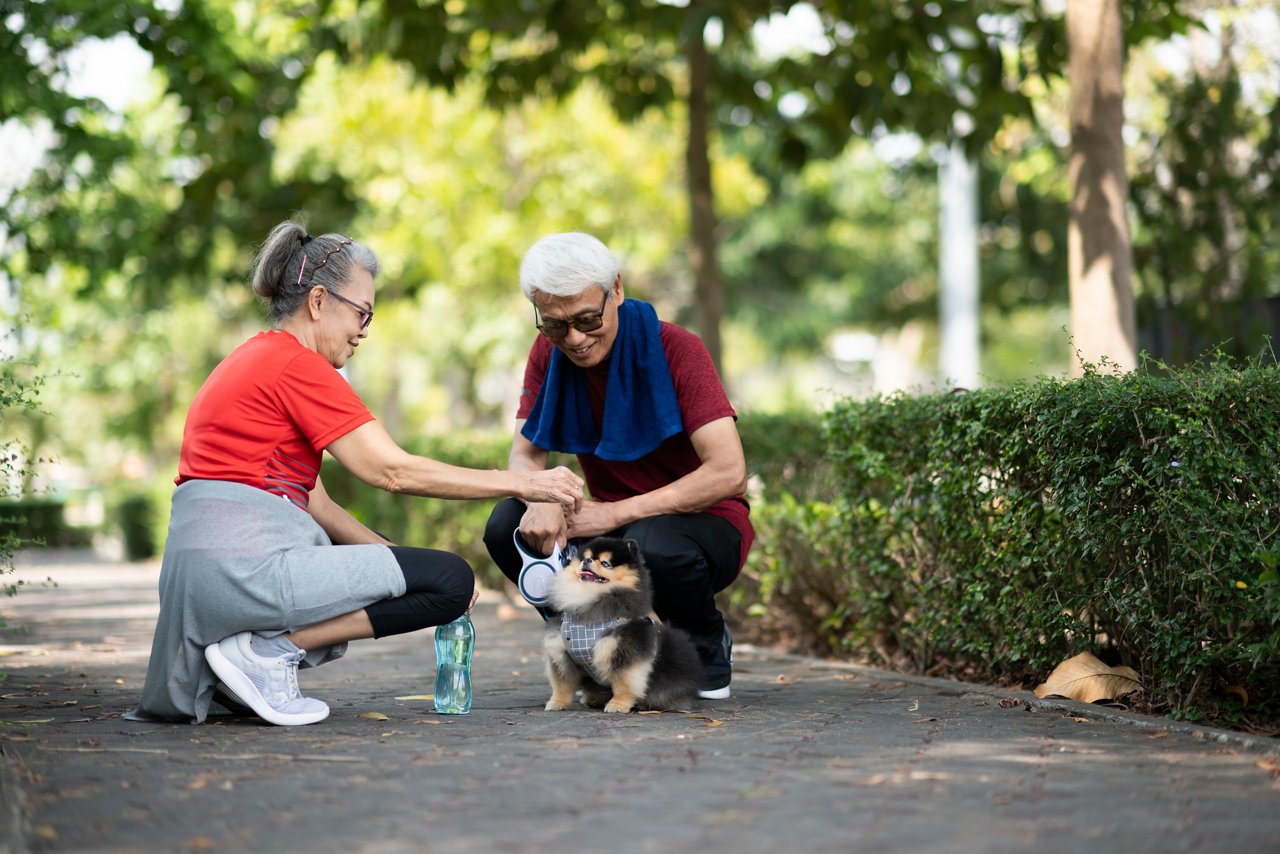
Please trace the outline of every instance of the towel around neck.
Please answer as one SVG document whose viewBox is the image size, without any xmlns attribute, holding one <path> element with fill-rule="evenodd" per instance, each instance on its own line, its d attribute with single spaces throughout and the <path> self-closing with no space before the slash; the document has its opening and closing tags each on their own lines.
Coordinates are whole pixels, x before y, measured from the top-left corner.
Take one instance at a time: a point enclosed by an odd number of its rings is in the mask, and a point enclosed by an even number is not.
<svg viewBox="0 0 1280 854">
<path fill-rule="evenodd" d="M 593 455 L 610 461 L 633 461 L 646 455 L 684 428 L 670 371 L 661 342 L 660 325 L 655 309 L 647 302 L 626 298 L 618 307 L 618 332 L 610 354 L 602 427 L 598 431 L 589 405 L 585 375 L 563 353 L 553 347 L 543 383 L 521 433 L 536 446 L 549 451 Z"/>
</svg>

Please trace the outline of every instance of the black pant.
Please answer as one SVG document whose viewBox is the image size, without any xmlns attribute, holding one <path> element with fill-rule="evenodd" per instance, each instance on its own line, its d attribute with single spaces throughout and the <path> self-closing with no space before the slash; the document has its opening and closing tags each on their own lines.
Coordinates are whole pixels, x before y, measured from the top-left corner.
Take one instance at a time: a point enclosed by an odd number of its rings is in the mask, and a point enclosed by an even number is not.
<svg viewBox="0 0 1280 854">
<path fill-rule="evenodd" d="M 655 597 L 654 609 L 659 618 L 688 632 L 697 646 L 704 664 L 712 662 L 719 653 L 724 627 L 723 618 L 715 604 L 714 595 L 732 582 L 739 570 L 741 537 L 735 527 L 723 518 L 705 513 L 645 518 L 609 532 L 609 536 L 629 538 L 637 541 L 651 575 Z M 512 539 L 526 508 L 518 499 L 505 499 L 494 508 L 487 523 L 484 540 L 491 557 L 512 583 L 517 581 L 522 561 Z"/>
<path fill-rule="evenodd" d="M 470 604 L 475 582 L 473 571 L 464 559 L 452 553 L 433 549 L 392 546 L 392 551 L 406 579 L 406 593 L 399 597 L 375 602 L 364 609 L 372 625 L 375 637 L 400 634 L 451 622 L 463 614 Z"/>
</svg>

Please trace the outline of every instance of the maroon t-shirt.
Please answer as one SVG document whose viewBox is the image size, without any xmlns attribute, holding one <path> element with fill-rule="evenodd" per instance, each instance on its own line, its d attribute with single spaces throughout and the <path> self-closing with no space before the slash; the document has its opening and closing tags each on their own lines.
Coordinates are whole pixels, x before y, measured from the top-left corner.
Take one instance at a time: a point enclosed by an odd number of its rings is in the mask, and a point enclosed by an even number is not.
<svg viewBox="0 0 1280 854">
<path fill-rule="evenodd" d="M 661 322 L 661 342 L 669 366 L 684 430 L 669 438 L 648 455 L 629 462 L 605 460 L 591 454 L 581 454 L 577 456 L 592 497 L 600 501 L 616 501 L 647 493 L 671 483 L 697 469 L 702 464 L 689 437 L 701 427 L 725 416 L 737 418 L 704 344 L 696 335 L 674 324 Z M 540 334 L 535 340 L 528 359 L 516 419 L 527 419 L 540 391 L 554 346 Z M 715 504 L 704 511 L 728 520 L 741 535 L 740 569 L 754 538 L 754 531 L 749 518 L 749 506 L 744 496 L 738 495 Z M 606 361 L 583 371 L 590 405 L 597 429 L 601 428 L 610 362 Z"/>
</svg>

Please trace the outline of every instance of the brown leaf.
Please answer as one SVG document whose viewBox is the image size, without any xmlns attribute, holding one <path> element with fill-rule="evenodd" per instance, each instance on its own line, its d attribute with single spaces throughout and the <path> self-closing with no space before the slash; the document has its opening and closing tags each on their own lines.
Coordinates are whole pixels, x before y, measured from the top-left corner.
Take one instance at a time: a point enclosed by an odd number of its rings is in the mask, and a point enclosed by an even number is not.
<svg viewBox="0 0 1280 854">
<path fill-rule="evenodd" d="M 1087 651 L 1059 664 L 1050 675 L 1046 682 L 1036 687 L 1033 693 L 1040 698 L 1055 696 L 1092 703 L 1101 700 L 1110 700 L 1127 693 L 1141 690 L 1140 676 L 1132 668 L 1123 666 L 1112 669 Z"/>
<path fill-rule="evenodd" d="M 389 716 L 379 712 L 361 712 L 358 716 L 362 718 L 370 719 L 380 721 L 385 721 L 390 720 Z"/>
<path fill-rule="evenodd" d="M 1249 695 L 1243 686 L 1238 684 L 1232 684 L 1223 689 L 1224 694 L 1237 696 L 1240 699 L 1242 708 L 1248 706 L 1249 700 Z"/>
</svg>

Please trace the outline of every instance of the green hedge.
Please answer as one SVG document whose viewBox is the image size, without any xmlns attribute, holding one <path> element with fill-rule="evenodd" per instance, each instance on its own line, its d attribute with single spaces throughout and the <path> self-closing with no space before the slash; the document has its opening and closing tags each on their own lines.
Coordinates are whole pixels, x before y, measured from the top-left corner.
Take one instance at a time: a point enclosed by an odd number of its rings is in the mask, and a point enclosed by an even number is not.
<svg viewBox="0 0 1280 854">
<path fill-rule="evenodd" d="M 1193 717 L 1223 685 L 1244 685 L 1255 705 L 1280 702 L 1280 592 L 1276 579 L 1280 517 L 1280 374 L 1274 366 L 1213 364 L 1170 374 L 1150 367 L 1120 377 L 1091 373 L 1076 381 L 1041 379 L 1005 389 L 841 403 L 827 417 L 832 457 L 844 492 L 839 505 L 785 506 L 786 524 L 809 531 L 827 570 L 844 578 L 827 580 L 840 600 L 814 604 L 831 647 L 907 660 L 919 671 L 1014 679 L 1042 679 L 1057 662 L 1087 649 L 1138 668 L 1158 709 Z"/>
</svg>

